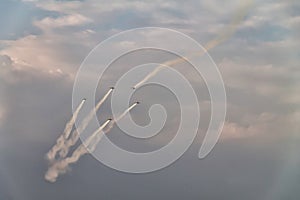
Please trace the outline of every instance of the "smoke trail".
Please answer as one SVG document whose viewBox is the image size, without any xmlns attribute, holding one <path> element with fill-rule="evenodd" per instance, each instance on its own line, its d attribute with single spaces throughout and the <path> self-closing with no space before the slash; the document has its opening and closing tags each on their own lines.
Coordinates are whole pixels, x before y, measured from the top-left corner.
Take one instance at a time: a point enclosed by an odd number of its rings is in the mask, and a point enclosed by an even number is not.
<svg viewBox="0 0 300 200">
<path fill-rule="evenodd" d="M 136 102 L 132 105 L 126 110 L 115 120 L 114 120 L 113 124 L 114 123 L 118 121 L 123 118 L 126 114 L 138 104 L 138 102 Z"/>
<path fill-rule="evenodd" d="M 78 114 L 82 107 L 85 102 L 85 100 L 84 98 L 77 108 L 73 114 L 73 115 L 70 120 L 66 125 L 64 131 L 59 137 L 57 140 L 55 145 L 49 151 L 46 155 L 46 157 L 49 161 L 53 162 L 51 161 L 55 160 L 56 153 L 63 147 L 66 140 L 70 135 L 72 128 L 78 115 Z"/>
<path fill-rule="evenodd" d="M 191 58 L 195 56 L 201 56 L 207 52 L 209 50 L 224 42 L 228 39 L 235 33 L 238 26 L 241 22 L 247 13 L 253 2 L 253 0 L 248 0 L 239 10 L 239 11 L 234 17 L 230 24 L 224 28 L 218 36 L 214 39 L 208 42 L 204 47 L 205 50 L 200 52 L 196 52 L 186 57 L 174 59 L 174 60 L 167 61 L 157 67 L 151 72 L 143 79 L 134 86 L 134 88 L 137 88 L 143 84 L 158 73 L 161 70 L 165 68 L 165 66 L 170 66 L 184 62 L 186 59 Z"/>
<path fill-rule="evenodd" d="M 161 65 L 160 65 L 157 67 L 151 72 L 142 80 L 133 87 L 136 88 L 137 88 L 143 84 L 158 73 L 158 72 L 164 68 L 166 67 L 164 66 L 171 66 L 177 64 L 178 64 L 185 61 L 185 58 L 179 58 L 165 62 Z"/>
<path fill-rule="evenodd" d="M 208 50 L 212 49 L 213 48 L 223 42 L 230 38 L 236 31 L 238 26 L 246 15 L 248 10 L 249 10 L 253 3 L 253 0 L 249 0 L 243 4 L 235 15 L 233 19 L 229 25 L 225 27 L 221 33 L 215 39 L 210 41 L 205 45 L 205 49 Z"/>
<path fill-rule="evenodd" d="M 110 119 L 108 120 L 98 129 L 89 137 L 88 137 L 84 143 L 86 146 L 89 146 L 92 142 L 95 137 L 101 133 L 101 132 L 112 120 Z"/>
<path fill-rule="evenodd" d="M 71 146 L 75 145 L 78 140 L 80 135 L 85 129 L 89 123 L 92 119 L 94 115 L 109 96 L 113 90 L 113 88 L 110 88 L 106 94 L 104 96 L 97 104 L 94 109 L 90 111 L 86 118 L 84 118 L 82 123 L 81 123 L 77 129 L 72 132 L 70 139 L 66 141 L 64 146 L 60 149 L 59 155 L 61 158 L 65 158 L 67 155 Z"/>
<path fill-rule="evenodd" d="M 108 133 L 113 127 L 115 123 L 124 117 L 129 111 L 135 107 L 138 103 L 135 103 L 132 105 L 121 114 L 117 119 L 113 120 L 111 120 L 109 127 L 104 131 L 100 134 L 98 134 L 94 137 L 92 138 L 92 142 L 88 144 L 91 146 L 87 147 L 90 149 L 90 152 L 93 152 L 95 149 L 100 140 L 103 135 L 104 134 Z"/>
<path fill-rule="evenodd" d="M 80 159 L 80 157 L 90 152 L 94 151 L 102 136 L 110 131 L 115 123 L 126 115 L 129 111 L 135 107 L 138 103 L 135 103 L 127 109 L 115 120 L 108 120 L 98 129 L 89 137 L 87 138 L 85 142 L 78 147 L 73 153 L 71 156 L 59 161 L 55 162 L 48 170 L 45 175 L 45 179 L 50 182 L 55 182 L 58 176 L 67 172 L 70 164 L 75 163 Z M 105 131 L 101 131 L 110 123 L 111 122 L 110 126 Z"/>
<path fill-rule="evenodd" d="M 65 173 L 68 169 L 68 167 L 69 163 L 76 162 L 80 157 L 88 152 L 87 148 L 83 145 L 85 144 L 89 144 L 92 142 L 93 138 L 103 130 L 111 120 L 108 120 L 98 128 L 91 136 L 87 138 L 84 144 L 82 144 L 75 150 L 70 158 L 68 158 L 61 160 L 56 161 L 48 170 L 45 175 L 45 179 L 50 182 L 55 182 L 59 174 L 61 174 Z"/>
</svg>

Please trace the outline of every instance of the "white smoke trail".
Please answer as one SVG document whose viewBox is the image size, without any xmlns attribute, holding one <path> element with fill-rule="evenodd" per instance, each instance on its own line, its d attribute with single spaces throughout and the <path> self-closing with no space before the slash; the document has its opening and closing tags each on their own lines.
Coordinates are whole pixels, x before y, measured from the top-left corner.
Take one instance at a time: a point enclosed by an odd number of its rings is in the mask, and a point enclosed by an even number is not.
<svg viewBox="0 0 300 200">
<path fill-rule="evenodd" d="M 110 119 L 108 120 L 98 129 L 89 137 L 88 137 L 84 143 L 84 145 L 89 146 L 92 142 L 95 137 L 100 134 L 105 127 L 113 120 Z"/>
<path fill-rule="evenodd" d="M 196 52 L 186 57 L 174 59 L 174 60 L 167 61 L 157 67 L 151 72 L 143 79 L 134 86 L 134 88 L 137 88 L 143 84 L 151 78 L 156 75 L 156 74 L 167 66 L 172 66 L 183 62 L 189 58 L 191 58 L 195 56 L 201 56 L 207 52 L 209 50 L 224 42 L 230 38 L 236 31 L 238 26 L 246 15 L 248 10 L 252 6 L 253 0 L 249 0 L 243 4 L 234 17 L 229 25 L 224 28 L 216 38 L 210 41 L 204 46 L 204 50 L 200 52 Z"/>
<path fill-rule="evenodd" d="M 75 145 L 76 143 L 79 139 L 80 134 L 83 132 L 89 123 L 93 118 L 94 114 L 99 110 L 101 106 L 106 100 L 109 96 L 113 90 L 113 88 L 110 88 L 109 90 L 104 96 L 97 104 L 94 109 L 90 111 L 86 118 L 84 118 L 82 123 L 80 124 L 78 128 L 73 131 L 70 138 L 66 141 L 64 146 L 60 149 L 59 154 L 59 155 L 61 158 L 65 158 L 67 155 L 71 146 Z"/>
<path fill-rule="evenodd" d="M 55 182 L 59 174 L 61 174 L 65 173 L 68 169 L 68 167 L 69 163 L 76 162 L 80 157 L 88 152 L 87 148 L 83 145 L 85 144 L 87 145 L 91 143 L 94 137 L 96 137 L 96 135 L 102 132 L 103 128 L 105 128 L 111 120 L 108 120 L 98 128 L 91 136 L 87 138 L 85 142 L 78 147 L 73 153 L 71 157 L 64 159 L 56 161 L 48 170 L 45 175 L 45 179 L 50 182 Z"/>
<path fill-rule="evenodd" d="M 88 147 L 90 150 L 90 152 L 93 152 L 95 149 L 100 140 L 103 135 L 104 134 L 108 133 L 113 127 L 115 123 L 124 117 L 129 111 L 135 107 L 138 103 L 135 103 L 132 105 L 127 109 L 119 116 L 118 117 L 117 119 L 113 120 L 111 120 L 109 127 L 104 131 L 100 134 L 97 134 L 96 137 L 93 137 L 92 140 L 93 143 L 89 143 L 90 146 Z"/>
<path fill-rule="evenodd" d="M 178 64 L 185 61 L 185 58 L 179 58 L 165 62 L 161 65 L 160 65 L 157 67 L 151 72 L 142 80 L 133 87 L 136 88 L 137 88 L 143 84 L 158 73 L 161 70 L 167 66 L 171 66 L 177 64 Z"/>
<path fill-rule="evenodd" d="M 49 151 L 46 155 L 46 157 L 49 161 L 53 162 L 51 161 L 55 160 L 56 153 L 64 146 L 66 140 L 70 135 L 72 129 L 78 115 L 78 114 L 82 107 L 85 102 L 85 98 L 79 105 L 73 114 L 73 115 L 70 120 L 66 125 L 64 131 L 59 137 L 56 142 L 56 143 Z"/>
<path fill-rule="evenodd" d="M 120 120 L 121 119 L 131 110 L 139 103 L 137 102 L 136 102 L 133 104 L 126 110 L 117 118 L 116 117 L 116 121 L 115 119 L 114 122 L 112 123 L 114 123 Z"/>
<path fill-rule="evenodd" d="M 135 107 L 138 103 L 135 103 L 127 109 L 115 120 L 108 120 L 98 129 L 89 137 L 88 136 L 87 140 L 76 149 L 71 156 L 61 160 L 56 161 L 48 170 L 45 175 L 45 179 L 50 182 L 55 182 L 59 175 L 67 172 L 69 168 L 69 165 L 77 162 L 80 158 L 82 156 L 90 152 L 94 151 L 102 136 L 110 131 L 115 123 L 126 115 L 129 111 Z M 111 122 L 110 126 L 105 131 L 101 131 L 110 123 Z"/>
</svg>

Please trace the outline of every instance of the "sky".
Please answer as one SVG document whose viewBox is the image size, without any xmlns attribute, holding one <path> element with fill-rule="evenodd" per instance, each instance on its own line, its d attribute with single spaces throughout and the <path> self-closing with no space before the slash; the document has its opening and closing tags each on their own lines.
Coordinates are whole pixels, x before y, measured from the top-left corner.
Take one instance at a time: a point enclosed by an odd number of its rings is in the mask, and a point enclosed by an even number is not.
<svg viewBox="0 0 300 200">
<path fill-rule="evenodd" d="M 76 73 L 84 59 L 95 46 L 109 37 L 128 29 L 146 27 L 163 27 L 182 32 L 204 46 L 217 37 L 226 29 L 248 1 L 192 0 L 183 2 L 178 0 L 128 1 L 103 1 L 89 0 L 85 1 L 59 0 L 5 0 L 0 3 L 0 176 L 0 199 L 24 200 L 51 199 L 61 200 L 66 199 L 78 200 L 83 199 L 207 199 L 217 200 L 252 199 L 268 200 L 285 199 L 296 200 L 300 198 L 299 148 L 300 144 L 300 95 L 299 91 L 300 81 L 300 42 L 299 38 L 300 24 L 300 2 L 296 0 L 288 0 L 284 1 L 270 0 L 263 1 L 253 0 L 251 6 L 244 11 L 244 17 L 234 29 L 233 34 L 208 51 L 218 67 L 224 80 L 227 96 L 227 115 L 220 139 L 214 149 L 205 159 L 199 160 L 197 156 L 210 116 L 210 105 L 209 96 L 206 86 L 187 63 L 178 64 L 174 68 L 181 72 L 192 84 L 197 94 L 201 108 L 201 120 L 197 137 L 192 145 L 182 157 L 170 166 L 155 172 L 144 174 L 128 174 L 114 170 L 100 163 L 92 155 L 86 155 L 71 167 L 71 171 L 61 177 L 54 183 L 49 183 L 43 179 L 48 166 L 44 156 L 55 142 L 72 113 L 72 91 Z M 115 127 L 109 137 L 113 142 L 126 149 L 134 151 L 148 151 L 164 145 L 173 137 L 180 119 L 180 112 L 174 95 L 164 88 L 153 86 L 147 86 L 136 91 L 135 98 L 143 100 L 143 105 L 132 112 L 133 119 L 139 124 L 144 125 L 149 122 L 148 110 L 152 104 L 157 103 L 164 105 L 172 118 L 168 120 L 160 135 L 154 137 L 147 141 L 142 141 L 128 137 Z M 105 88 L 112 85 L 124 73 L 135 65 L 149 61 L 164 61 L 175 57 L 164 52 L 147 50 L 141 53 L 134 52 L 114 62 L 104 75 L 97 92 L 97 100 L 106 92 Z M 110 116 L 109 102 L 106 102 L 98 116 L 99 122 Z"/>
</svg>

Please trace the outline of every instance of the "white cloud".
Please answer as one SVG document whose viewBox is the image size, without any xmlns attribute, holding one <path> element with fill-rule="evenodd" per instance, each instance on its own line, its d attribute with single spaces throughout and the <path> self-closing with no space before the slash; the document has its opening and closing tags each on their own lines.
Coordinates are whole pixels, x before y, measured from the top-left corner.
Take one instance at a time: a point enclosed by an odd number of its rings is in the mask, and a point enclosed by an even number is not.
<svg viewBox="0 0 300 200">
<path fill-rule="evenodd" d="M 36 76 L 37 77 L 54 78 L 55 79 L 64 77 L 70 80 L 72 80 L 68 78 L 72 78 L 67 74 L 65 73 L 59 68 L 54 68 L 46 70 L 47 69 L 41 70 L 22 61 L 18 60 L 12 58 L 7 55 L 0 55 L 0 78 L 4 85 L 7 84 L 16 84 L 21 83 L 26 80 Z"/>
<path fill-rule="evenodd" d="M 70 26 L 77 26 L 86 24 L 92 22 L 92 20 L 82 15 L 78 14 L 74 14 L 70 15 L 64 16 L 57 18 L 53 18 L 47 17 L 39 21 L 35 21 L 34 23 L 35 25 L 43 30 L 48 30 L 50 29 L 63 27 Z"/>
<path fill-rule="evenodd" d="M 270 64 L 264 65 L 257 65 L 237 63 L 231 60 L 227 59 L 223 59 L 223 61 L 219 64 L 221 72 L 223 76 L 225 83 L 228 87 L 240 89 L 264 96 L 273 96 L 274 98 L 284 100 L 285 98 L 298 99 L 299 97 L 298 93 L 296 92 L 299 85 L 299 79 L 296 78 L 300 76 L 300 71 L 296 68 L 286 66 L 278 67 L 274 67 Z M 293 96 L 297 94 L 297 97 Z"/>
<path fill-rule="evenodd" d="M 204 44 L 216 37 L 231 20 L 238 8 L 235 0 L 225 3 L 214 1 L 183 5 L 179 2 L 167 2 L 158 0 L 153 2 L 129 1 L 125 2 L 119 1 L 109 2 L 89 1 L 85 2 L 75 1 L 44 1 L 34 2 L 37 7 L 64 15 L 56 18 L 50 16 L 33 23 L 44 31 L 41 35 L 28 35 L 14 41 L 5 41 L 5 47 L 0 53 L 10 57 L 15 66 L 15 70 L 29 71 L 33 73 L 45 73 L 58 76 L 64 74 L 74 76 L 82 60 L 97 43 L 122 30 L 136 26 L 137 22 L 147 25 L 162 26 L 183 31 Z M 215 48 L 222 51 L 215 55 L 221 57 L 220 68 L 226 84 L 229 89 L 237 89 L 241 91 L 248 91 L 254 94 L 253 99 L 261 97 L 271 97 L 277 102 L 279 101 L 284 104 L 300 104 L 300 96 L 297 90 L 300 82 L 296 79 L 300 72 L 292 65 L 299 64 L 294 60 L 282 59 L 281 55 L 290 56 L 286 49 L 297 48 L 299 41 L 288 35 L 277 41 L 262 41 L 258 43 L 242 33 L 237 34 L 243 34 L 232 38 Z M 259 30 L 267 23 L 288 28 L 296 26 L 299 20 L 298 16 L 287 18 L 285 11 L 288 5 L 282 2 L 274 3 L 266 2 L 255 5 L 255 9 L 249 11 L 246 21 L 242 23 L 240 29 L 251 27 Z M 252 135 L 269 130 L 263 124 L 252 119 L 258 118 L 263 121 L 259 116 L 266 111 L 262 111 L 256 115 L 250 114 L 239 121 L 231 119 L 225 125 L 224 134 L 237 136 Z M 239 116 L 245 112 L 251 112 L 243 108 L 244 105 L 236 105 L 234 112 L 239 112 Z M 122 45 L 126 47 L 134 45 L 130 40 Z M 270 13 L 276 13 L 276 21 Z M 248 107 L 256 107 L 255 102 Z M 282 50 L 278 57 L 275 53 Z M 257 40 L 260 36 L 252 36 Z M 240 99 L 239 95 L 233 98 Z M 120 23 L 120 19 L 125 21 Z M 124 14 L 119 16 L 120 12 Z M 246 121 L 248 124 L 240 121 Z"/>
<path fill-rule="evenodd" d="M 290 137 L 294 136 L 298 137 L 300 136 L 298 132 L 300 119 L 300 113 L 296 111 L 291 113 L 278 115 L 271 113 L 267 113 L 265 112 L 258 115 L 250 115 L 245 114 L 245 119 L 243 119 L 248 121 L 249 125 L 242 125 L 238 123 L 226 121 L 224 125 L 221 136 L 222 141 L 223 140 L 236 138 L 259 137 L 263 138 L 266 137 L 274 138 L 277 137 Z"/>
<path fill-rule="evenodd" d="M 21 65 L 24 70 L 27 69 L 33 68 L 42 72 L 57 71 L 55 70 L 60 69 L 62 73 L 67 74 L 71 76 L 75 75 L 77 69 L 84 58 L 95 43 L 92 42 L 90 37 L 94 34 L 90 29 L 85 31 L 79 31 L 71 32 L 67 34 L 57 34 L 52 32 L 48 32 L 41 35 L 29 35 L 19 39 L 6 41 L 5 40 L 6 48 L 0 50 L 0 54 L 9 56 L 15 63 Z"/>
<path fill-rule="evenodd" d="M 90 49 L 98 43 L 120 30 L 141 25 L 162 26 L 183 31 L 204 44 L 218 35 L 234 16 L 236 12 L 240 12 L 238 7 L 243 6 L 244 2 L 237 5 L 235 0 L 224 3 L 218 1 L 204 2 L 182 5 L 181 2 L 174 1 L 172 2 L 157 0 L 153 2 L 129 1 L 100 2 L 95 0 L 85 2 L 77 1 L 60 1 L 47 0 L 41 1 L 33 2 L 36 6 L 45 10 L 57 12 L 63 16 L 55 18 L 50 16 L 33 23 L 44 31 L 43 35 L 32 36 L 26 36 L 16 41 L 10 41 L 10 46 L 2 51 L 17 61 L 28 63 L 33 66 L 37 66 L 41 70 L 55 70 L 58 68 L 69 73 L 74 66 L 79 66 L 78 58 L 83 59 L 88 52 L 83 51 L 80 49 Z M 285 6 L 269 3 L 260 3 L 254 7 L 259 9 L 252 18 L 252 11 L 250 8 L 248 21 L 255 24 L 259 24 L 256 19 L 260 19 L 269 16 L 266 9 L 277 10 Z M 242 44 L 233 37 L 228 44 L 222 44 L 228 53 L 229 58 Z M 77 55 L 65 56 L 67 51 L 73 52 L 78 51 L 81 55 Z M 268 49 L 277 49 L 270 46 L 267 50 L 265 47 L 262 51 L 268 52 Z M 256 44 L 245 48 L 258 48 Z M 119 20 L 126 20 L 121 24 Z M 76 49 L 71 45 L 76 45 Z"/>
<path fill-rule="evenodd" d="M 82 2 L 78 1 L 58 1 L 50 0 L 46 0 L 44 1 L 36 1 L 35 4 L 37 7 L 42 9 L 50 11 L 54 11 L 62 13 L 74 13 L 71 11 L 73 11 L 80 8 L 83 4 Z"/>
</svg>

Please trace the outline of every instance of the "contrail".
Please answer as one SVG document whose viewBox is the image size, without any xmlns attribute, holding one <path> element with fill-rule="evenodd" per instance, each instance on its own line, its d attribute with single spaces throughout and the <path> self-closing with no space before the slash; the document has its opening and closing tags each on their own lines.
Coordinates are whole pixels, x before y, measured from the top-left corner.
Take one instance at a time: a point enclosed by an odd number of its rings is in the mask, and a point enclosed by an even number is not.
<svg viewBox="0 0 300 200">
<path fill-rule="evenodd" d="M 46 157 L 49 161 L 53 162 L 51 161 L 55 160 L 56 153 L 64 146 L 65 142 L 68 138 L 69 137 L 74 124 L 78 115 L 78 114 L 86 100 L 84 99 L 83 99 L 73 114 L 73 115 L 70 120 L 66 125 L 64 131 L 57 140 L 55 145 L 52 148 L 46 155 Z"/>
<path fill-rule="evenodd" d="M 238 26 L 246 15 L 248 10 L 252 6 L 253 0 L 248 0 L 239 10 L 239 11 L 234 17 L 230 24 L 224 28 L 218 36 L 214 39 L 210 41 L 204 46 L 204 50 L 200 52 L 196 52 L 187 56 L 182 58 L 178 58 L 173 60 L 167 61 L 157 67 L 144 78 L 133 87 L 134 89 L 139 87 L 151 78 L 156 75 L 156 74 L 167 66 L 172 66 L 176 64 L 182 63 L 186 60 L 195 56 L 201 56 L 207 52 L 209 50 L 226 41 L 227 40 L 235 33 Z"/>
<path fill-rule="evenodd" d="M 86 140 L 83 144 L 82 144 L 75 150 L 71 156 L 59 161 L 55 162 L 48 170 L 45 175 L 45 179 L 50 182 L 55 182 L 58 176 L 67 172 L 70 164 L 75 163 L 80 159 L 80 157 L 90 152 L 94 151 L 102 136 L 110 131 L 115 123 L 126 115 L 129 111 L 135 107 L 138 103 L 134 103 L 134 104 L 124 111 L 116 120 L 112 120 L 110 119 L 108 120 L 98 129 L 89 137 Z M 111 123 L 108 129 L 104 131 L 101 131 L 110 123 L 111 121 Z"/>
<path fill-rule="evenodd" d="M 70 138 L 66 141 L 64 146 L 60 149 L 59 154 L 59 155 L 61 158 L 65 158 L 67 155 L 71 146 L 75 145 L 78 140 L 80 135 L 85 129 L 93 118 L 94 114 L 98 111 L 101 106 L 109 96 L 113 90 L 114 89 L 112 86 L 104 96 L 97 104 L 94 109 L 90 111 L 86 118 L 84 118 L 82 123 L 80 124 L 78 128 L 73 131 Z"/>
</svg>

